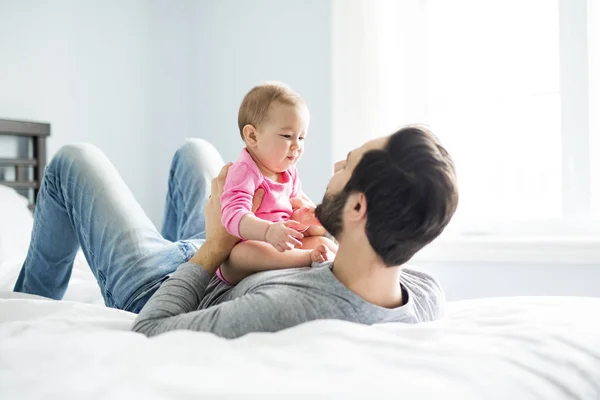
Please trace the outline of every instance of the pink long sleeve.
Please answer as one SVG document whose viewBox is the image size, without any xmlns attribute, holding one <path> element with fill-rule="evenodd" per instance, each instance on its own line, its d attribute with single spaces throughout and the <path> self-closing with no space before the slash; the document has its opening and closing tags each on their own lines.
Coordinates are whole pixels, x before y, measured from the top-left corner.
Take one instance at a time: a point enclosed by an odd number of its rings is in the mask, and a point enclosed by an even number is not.
<svg viewBox="0 0 600 400">
<path fill-rule="evenodd" d="M 221 198 L 221 203 L 222 207 L 221 212 L 223 225 L 230 234 L 241 238 L 239 227 L 241 219 L 247 214 L 252 212 L 252 200 L 255 192 L 262 180 L 248 165 L 242 162 L 235 162 L 229 169 L 224 186 L 224 191 Z"/>
</svg>

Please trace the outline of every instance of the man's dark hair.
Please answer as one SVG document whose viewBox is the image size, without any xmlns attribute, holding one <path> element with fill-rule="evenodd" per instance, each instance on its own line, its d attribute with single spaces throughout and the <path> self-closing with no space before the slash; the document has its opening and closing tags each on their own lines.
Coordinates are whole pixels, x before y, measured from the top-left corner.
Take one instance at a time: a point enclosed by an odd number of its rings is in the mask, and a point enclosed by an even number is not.
<svg viewBox="0 0 600 400">
<path fill-rule="evenodd" d="M 366 234 L 371 246 L 387 266 L 396 266 L 406 263 L 414 254 L 441 234 L 455 212 L 458 202 L 458 192 L 454 164 L 449 154 L 430 131 L 421 127 L 406 127 L 393 134 L 383 149 L 367 151 L 356 167 L 344 190 L 348 193 L 361 192 L 366 196 L 367 206 Z"/>
</svg>

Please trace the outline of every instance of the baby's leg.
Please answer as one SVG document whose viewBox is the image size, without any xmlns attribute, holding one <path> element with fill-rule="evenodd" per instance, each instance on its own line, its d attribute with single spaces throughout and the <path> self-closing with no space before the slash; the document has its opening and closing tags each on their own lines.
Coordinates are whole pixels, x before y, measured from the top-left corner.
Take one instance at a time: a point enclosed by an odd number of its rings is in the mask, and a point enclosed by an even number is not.
<svg viewBox="0 0 600 400">
<path fill-rule="evenodd" d="M 281 269 L 305 267 L 310 266 L 315 256 L 313 250 L 317 249 L 320 245 L 324 245 L 331 251 L 335 253 L 337 251 L 337 247 L 333 242 L 326 238 L 322 237 L 305 237 L 302 241 L 304 246 L 300 249 L 294 249 L 282 253 L 276 250 L 273 246 L 268 243 L 256 241 L 247 241 L 239 243 L 234 247 L 227 262 L 221 266 L 221 272 L 224 278 L 228 281 L 235 284 L 253 273 L 270 270 Z"/>
<path fill-rule="evenodd" d="M 310 266 L 311 262 L 311 250 L 299 249 L 295 249 L 284 252 L 279 252 L 270 243 L 249 240 L 244 242 L 238 243 L 233 249 L 227 262 L 221 266 L 221 272 L 226 280 L 232 283 L 237 283 L 246 277 L 256 272 L 278 269 L 294 268 Z"/>
</svg>

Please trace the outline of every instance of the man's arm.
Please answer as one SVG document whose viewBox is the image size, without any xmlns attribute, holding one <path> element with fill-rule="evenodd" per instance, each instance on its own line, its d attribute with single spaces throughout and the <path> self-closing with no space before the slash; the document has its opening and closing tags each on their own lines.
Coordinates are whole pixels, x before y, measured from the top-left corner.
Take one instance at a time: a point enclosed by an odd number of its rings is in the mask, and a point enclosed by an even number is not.
<svg viewBox="0 0 600 400">
<path fill-rule="evenodd" d="M 252 332 L 273 332 L 297 325 L 315 317 L 306 304 L 302 304 L 302 297 L 284 291 L 292 291 L 285 288 L 267 288 L 203 310 L 197 310 L 211 277 L 202 266 L 192 263 L 187 263 L 180 266 L 170 279 L 165 281 L 144 307 L 135 321 L 132 329 L 137 332 L 152 336 L 169 331 L 181 329 L 209 332 L 225 338 L 236 338 Z"/>
</svg>

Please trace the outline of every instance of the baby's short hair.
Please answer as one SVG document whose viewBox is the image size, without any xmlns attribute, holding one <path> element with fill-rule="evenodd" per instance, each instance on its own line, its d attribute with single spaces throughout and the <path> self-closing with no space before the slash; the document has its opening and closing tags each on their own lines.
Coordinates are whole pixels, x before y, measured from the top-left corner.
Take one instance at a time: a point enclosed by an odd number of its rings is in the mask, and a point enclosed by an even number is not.
<svg viewBox="0 0 600 400">
<path fill-rule="evenodd" d="M 245 96 L 240 106 L 238 117 L 238 123 L 240 134 L 243 139 L 243 127 L 249 124 L 255 127 L 259 125 L 266 119 L 270 107 L 272 103 L 277 102 L 287 105 L 298 106 L 305 104 L 302 98 L 288 86 L 282 82 L 270 81 L 256 86 L 249 91 Z"/>
</svg>

